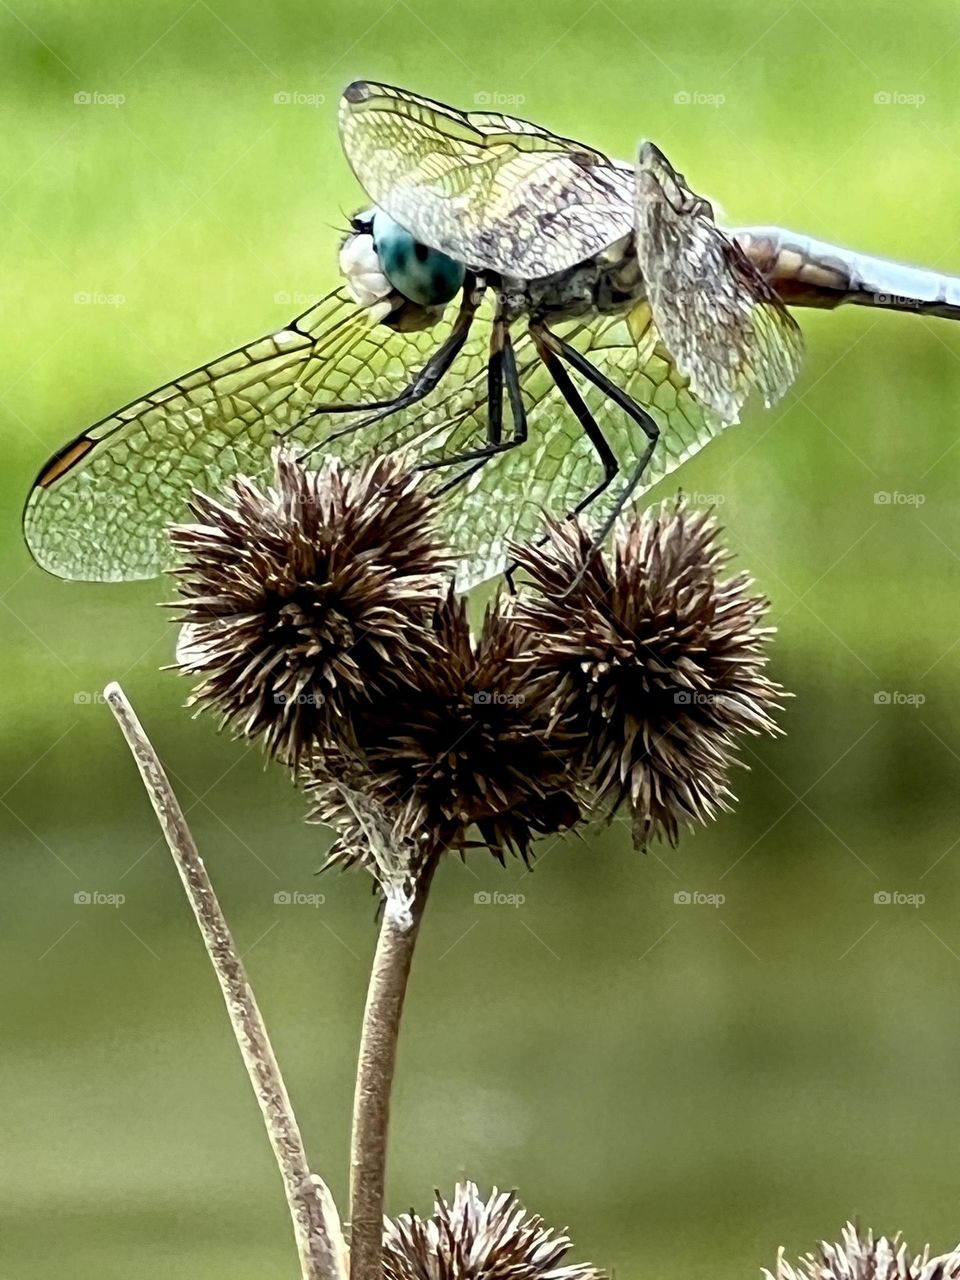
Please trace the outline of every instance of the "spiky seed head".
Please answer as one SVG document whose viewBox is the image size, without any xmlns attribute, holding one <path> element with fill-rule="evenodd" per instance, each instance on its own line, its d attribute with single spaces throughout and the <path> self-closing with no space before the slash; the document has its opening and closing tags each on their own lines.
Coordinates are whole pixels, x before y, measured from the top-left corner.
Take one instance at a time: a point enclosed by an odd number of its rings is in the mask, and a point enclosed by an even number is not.
<svg viewBox="0 0 960 1280">
<path fill-rule="evenodd" d="M 764 1269 L 766 1280 L 960 1280 L 960 1245 L 948 1254 L 931 1257 L 929 1244 L 920 1254 L 912 1255 L 899 1233 L 892 1238 L 881 1236 L 875 1238 L 872 1231 L 862 1232 L 855 1223 L 847 1222 L 838 1243 L 821 1242 L 815 1251 L 801 1258 L 796 1268 L 787 1261 L 781 1248 L 774 1272 Z"/>
<path fill-rule="evenodd" d="M 419 658 L 424 628 L 440 589 L 438 576 L 447 566 L 432 530 L 433 507 L 398 459 L 378 458 L 351 472 L 332 461 L 320 472 L 308 471 L 287 454 L 277 453 L 273 483 L 267 489 L 244 479 L 234 480 L 228 497 L 220 501 L 197 493 L 190 504 L 195 523 L 174 526 L 170 535 L 179 557 L 179 605 L 188 640 L 178 654 L 184 674 L 201 677 L 190 704 L 218 710 L 223 723 L 242 736 L 262 739 L 271 754 L 294 764 L 319 743 L 349 740 L 354 713 Z"/>
<path fill-rule="evenodd" d="M 778 732 L 771 715 L 782 692 L 765 674 L 766 646 L 773 631 L 760 625 L 767 605 L 746 575 L 723 576 L 728 556 L 717 543 L 719 528 L 709 512 L 692 512 L 681 502 L 641 515 L 617 530 L 612 555 L 590 555 L 591 535 L 581 522 L 554 524 L 544 547 L 517 547 L 516 556 L 538 590 L 519 596 L 513 617 L 528 634 L 543 677 L 551 673 L 561 688 L 561 702 L 568 725 L 583 735 L 588 775 L 600 802 L 614 809 L 625 801 L 632 807 L 635 841 L 642 846 L 659 835 L 675 843 L 681 823 L 706 822 L 733 800 L 727 781 L 741 735 Z"/>
<path fill-rule="evenodd" d="M 572 1243 L 563 1233 L 556 1234 L 537 1216 L 529 1215 L 513 1194 L 493 1191 L 488 1200 L 484 1200 L 473 1182 L 458 1184 L 450 1204 L 437 1191 L 433 1216 L 421 1220 L 413 1211 L 385 1224 L 382 1265 L 384 1280 L 602 1280 L 602 1273 L 588 1264 L 563 1264 Z"/>
<path fill-rule="evenodd" d="M 358 759 L 363 763 L 351 785 L 362 787 L 392 818 L 395 828 L 415 840 L 418 831 L 438 832 L 445 845 L 463 845 L 469 827 L 476 827 L 484 844 L 501 860 L 508 851 L 527 859 L 533 836 L 571 826 L 582 817 L 571 787 L 578 767 L 577 740 L 556 724 L 554 685 L 542 679 L 528 649 L 526 634 L 495 610 L 488 611 L 479 636 L 471 637 L 465 601 L 450 590 L 435 610 L 432 627 L 436 656 L 408 670 L 392 689 L 388 700 L 374 701 L 356 720 Z M 344 811 L 336 761 L 327 756 L 314 764 L 312 786 L 320 803 L 313 816 L 323 822 Z M 350 861 L 350 841 L 336 849 L 335 861 Z"/>
</svg>

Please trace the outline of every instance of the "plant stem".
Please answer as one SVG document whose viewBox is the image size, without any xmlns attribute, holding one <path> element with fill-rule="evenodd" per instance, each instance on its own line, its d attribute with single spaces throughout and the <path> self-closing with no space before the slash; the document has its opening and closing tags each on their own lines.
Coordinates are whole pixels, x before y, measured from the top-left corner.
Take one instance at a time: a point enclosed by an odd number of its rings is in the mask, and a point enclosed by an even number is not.
<svg viewBox="0 0 960 1280">
<path fill-rule="evenodd" d="M 386 904 L 371 973 L 363 1022 L 354 1104 L 351 1150 L 350 1215 L 350 1280 L 380 1280 L 385 1190 L 385 1172 L 390 1098 L 394 1075 L 401 1014 L 416 940 L 436 862 L 430 859 L 421 872 L 410 912 L 413 921 L 401 922 L 389 897 Z"/>
<path fill-rule="evenodd" d="M 221 989 L 231 1024 L 252 1085 L 283 1180 L 299 1256 L 302 1280 L 346 1280 L 345 1248 L 338 1215 L 331 1193 L 320 1178 L 310 1172 L 297 1122 L 261 1014 L 212 885 L 182 811 L 159 759 L 119 684 L 112 683 L 103 691 L 126 739 L 172 855 Z"/>
</svg>

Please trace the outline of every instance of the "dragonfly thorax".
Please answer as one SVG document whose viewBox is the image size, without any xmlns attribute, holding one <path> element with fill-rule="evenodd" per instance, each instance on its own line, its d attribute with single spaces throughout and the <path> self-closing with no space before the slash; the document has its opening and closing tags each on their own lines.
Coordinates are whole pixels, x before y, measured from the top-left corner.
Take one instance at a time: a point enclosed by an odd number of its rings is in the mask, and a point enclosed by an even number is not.
<svg viewBox="0 0 960 1280">
<path fill-rule="evenodd" d="M 609 314 L 627 309 L 646 293 L 633 239 L 631 234 L 596 256 L 561 272 L 525 283 L 522 310 L 535 319 L 550 320 L 573 318 L 591 313 Z"/>
</svg>

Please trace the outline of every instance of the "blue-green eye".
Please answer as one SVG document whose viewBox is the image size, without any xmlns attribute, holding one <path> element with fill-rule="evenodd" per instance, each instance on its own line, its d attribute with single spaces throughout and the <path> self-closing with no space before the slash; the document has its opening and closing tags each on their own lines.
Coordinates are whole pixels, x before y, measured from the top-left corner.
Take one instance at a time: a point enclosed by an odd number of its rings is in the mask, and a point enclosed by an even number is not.
<svg viewBox="0 0 960 1280">
<path fill-rule="evenodd" d="M 383 211 L 376 210 L 372 222 L 374 244 L 383 273 L 398 292 L 410 300 L 423 306 L 438 306 L 450 301 L 462 286 L 465 275 L 464 266 L 444 254 L 421 243 Z"/>
</svg>

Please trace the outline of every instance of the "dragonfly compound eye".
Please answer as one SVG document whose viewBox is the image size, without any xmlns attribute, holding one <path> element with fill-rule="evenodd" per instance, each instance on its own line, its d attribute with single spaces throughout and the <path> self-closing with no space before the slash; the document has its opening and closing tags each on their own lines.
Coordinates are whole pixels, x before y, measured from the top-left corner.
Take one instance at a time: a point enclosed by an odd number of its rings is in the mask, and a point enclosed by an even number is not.
<svg viewBox="0 0 960 1280">
<path fill-rule="evenodd" d="M 396 290 L 408 299 L 425 307 L 442 305 L 451 300 L 461 288 L 465 277 L 465 267 L 441 252 L 422 243 L 381 210 L 377 210 L 373 218 L 373 237 L 381 269 Z"/>
</svg>

